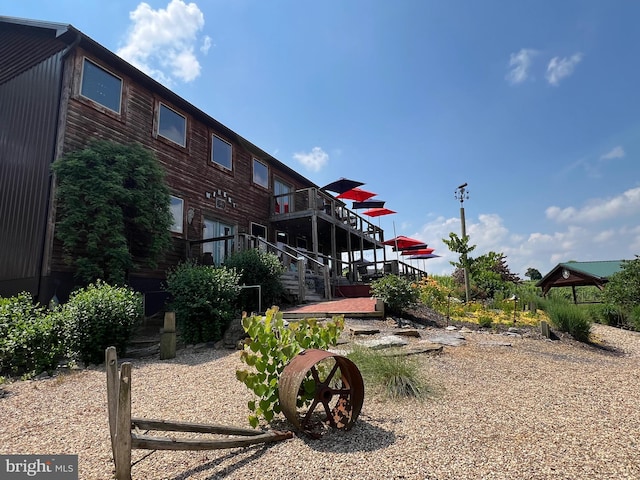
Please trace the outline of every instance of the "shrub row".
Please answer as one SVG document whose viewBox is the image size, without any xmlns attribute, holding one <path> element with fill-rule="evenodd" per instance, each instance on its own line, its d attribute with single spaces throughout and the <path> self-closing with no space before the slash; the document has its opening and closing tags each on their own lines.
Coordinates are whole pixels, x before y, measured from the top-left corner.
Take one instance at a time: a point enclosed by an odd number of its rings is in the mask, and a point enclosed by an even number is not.
<svg viewBox="0 0 640 480">
<path fill-rule="evenodd" d="M 0 373 L 30 376 L 55 369 L 62 356 L 81 359 L 84 363 L 101 363 L 106 347 L 114 345 L 123 353 L 130 336 L 142 314 L 142 300 L 140 295 L 125 287 L 114 287 L 99 281 L 73 293 L 67 303 L 62 306 L 48 309 L 34 303 L 30 294 L 23 293 L 11 298 L 0 298 Z"/>
</svg>

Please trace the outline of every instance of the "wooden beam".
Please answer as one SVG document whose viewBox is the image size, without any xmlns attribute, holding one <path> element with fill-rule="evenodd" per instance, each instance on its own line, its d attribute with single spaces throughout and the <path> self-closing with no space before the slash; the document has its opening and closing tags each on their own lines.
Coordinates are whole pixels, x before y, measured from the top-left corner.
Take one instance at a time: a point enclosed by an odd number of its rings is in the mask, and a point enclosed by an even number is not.
<svg viewBox="0 0 640 480">
<path fill-rule="evenodd" d="M 132 448 L 140 449 L 163 450 L 189 450 L 193 451 L 198 450 L 210 450 L 243 447 L 260 443 L 274 442 L 283 440 L 293 438 L 293 432 L 284 432 L 274 431 L 259 434 L 254 436 L 241 438 L 232 438 L 205 440 L 199 439 L 177 439 L 162 437 L 156 437 L 144 435 L 131 434 L 132 440 Z"/>
<path fill-rule="evenodd" d="M 116 348 L 110 345 L 105 352 L 105 358 L 107 381 L 107 392 L 108 414 L 112 452 L 113 457 L 115 462 L 116 454 L 116 430 L 117 414 L 119 391 L 117 363 L 117 355 Z"/>
<path fill-rule="evenodd" d="M 137 427 L 146 430 L 169 431 L 174 431 L 198 433 L 224 434 L 231 435 L 256 436 L 263 434 L 263 432 L 259 430 L 212 424 L 205 424 L 186 422 L 165 420 L 133 418 L 131 420 L 131 427 Z"/>
</svg>

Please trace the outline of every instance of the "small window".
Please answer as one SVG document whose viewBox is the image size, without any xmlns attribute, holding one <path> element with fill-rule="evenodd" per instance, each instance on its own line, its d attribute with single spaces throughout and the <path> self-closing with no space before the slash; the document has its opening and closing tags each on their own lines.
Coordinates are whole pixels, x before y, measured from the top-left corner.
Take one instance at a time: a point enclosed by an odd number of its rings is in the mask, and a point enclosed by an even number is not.
<svg viewBox="0 0 640 480">
<path fill-rule="evenodd" d="M 86 97 L 119 114 L 121 106 L 122 80 L 103 69 L 87 59 L 84 58 L 81 87 L 81 95 Z"/>
<path fill-rule="evenodd" d="M 214 135 L 213 134 L 212 141 L 212 161 L 218 164 L 227 169 L 232 170 L 232 148 L 231 144 Z"/>
<path fill-rule="evenodd" d="M 266 239 L 267 231 L 267 230 L 266 226 L 251 222 L 251 235 L 256 237 L 260 237 Z"/>
<path fill-rule="evenodd" d="M 268 189 L 269 188 L 268 167 L 264 164 L 258 160 L 254 158 L 253 161 L 253 182 L 256 184 Z"/>
<path fill-rule="evenodd" d="M 174 221 L 171 227 L 171 231 L 177 233 L 183 233 L 183 200 L 177 197 L 171 196 L 171 212 L 173 216 Z"/>
<path fill-rule="evenodd" d="M 179 145 L 184 147 L 186 143 L 186 118 L 173 110 L 160 103 L 158 125 L 158 135 L 159 135 L 172 141 Z"/>
</svg>

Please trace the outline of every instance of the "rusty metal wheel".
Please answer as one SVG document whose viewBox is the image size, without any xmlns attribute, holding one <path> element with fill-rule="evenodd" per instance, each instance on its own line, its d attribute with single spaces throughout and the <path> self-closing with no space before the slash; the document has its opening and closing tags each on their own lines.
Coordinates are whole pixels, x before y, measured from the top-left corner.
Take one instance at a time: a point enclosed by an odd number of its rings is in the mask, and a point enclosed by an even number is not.
<svg viewBox="0 0 640 480">
<path fill-rule="evenodd" d="M 296 428 L 311 433 L 319 422 L 335 428 L 349 430 L 353 425 L 361 410 L 364 398 L 364 385 L 362 377 L 356 365 L 348 358 L 322 350 L 310 349 L 302 352 L 292 359 L 283 370 L 278 383 L 280 406 L 285 416 Z"/>
</svg>

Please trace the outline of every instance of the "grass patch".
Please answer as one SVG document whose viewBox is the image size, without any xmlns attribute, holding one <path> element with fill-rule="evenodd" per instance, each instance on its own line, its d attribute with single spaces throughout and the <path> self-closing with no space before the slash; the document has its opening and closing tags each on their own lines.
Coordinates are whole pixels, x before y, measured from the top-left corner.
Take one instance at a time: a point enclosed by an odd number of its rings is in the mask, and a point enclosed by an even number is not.
<svg viewBox="0 0 640 480">
<path fill-rule="evenodd" d="M 562 299 L 550 299 L 543 303 L 542 307 L 549 317 L 553 325 L 561 331 L 571 334 L 577 341 L 585 342 L 589 341 L 590 332 L 592 321 L 587 311 Z"/>
<path fill-rule="evenodd" d="M 405 356 L 392 356 L 384 355 L 380 352 L 362 347 L 355 346 L 352 352 L 348 354 L 348 358 L 355 363 L 362 375 L 366 386 L 390 399 L 413 398 L 423 399 L 429 391 L 428 386 L 421 373 L 419 364 L 416 359 Z"/>
</svg>

